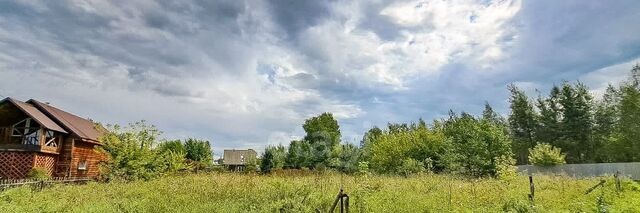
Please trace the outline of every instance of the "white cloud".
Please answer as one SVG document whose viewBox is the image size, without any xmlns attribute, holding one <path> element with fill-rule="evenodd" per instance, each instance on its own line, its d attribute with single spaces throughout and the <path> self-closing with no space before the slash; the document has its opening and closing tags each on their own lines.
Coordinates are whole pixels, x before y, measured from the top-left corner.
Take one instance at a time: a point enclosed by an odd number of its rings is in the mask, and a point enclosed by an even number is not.
<svg viewBox="0 0 640 213">
<path fill-rule="evenodd" d="M 587 73 L 578 78 L 579 80 L 589 86 L 591 93 L 597 98 L 601 98 L 609 84 L 610 85 L 617 86 L 627 80 L 634 65 L 640 63 L 640 57 L 632 60 L 625 62 L 609 66 Z"/>
<path fill-rule="evenodd" d="M 463 61 L 473 64 L 479 65 L 483 68 L 491 68 L 491 64 L 504 58 L 504 51 L 509 48 L 510 43 L 504 41 L 514 39 L 517 35 L 514 28 L 510 23 L 512 19 L 519 12 L 521 5 L 519 0 L 513 1 L 494 1 L 484 4 L 478 1 L 416 1 L 397 3 L 391 5 L 381 11 L 381 15 L 386 15 L 398 24 L 407 27 L 404 31 L 404 41 L 395 41 L 392 46 L 402 52 L 405 59 L 410 60 L 402 62 L 419 71 L 424 70 L 435 72 L 442 66 L 452 62 Z"/>
<path fill-rule="evenodd" d="M 323 80 L 339 83 L 350 81 L 361 87 L 386 87 L 398 90 L 407 89 L 406 82 L 418 76 L 438 73 L 441 67 L 454 62 L 464 62 L 479 66 L 484 69 L 491 68 L 491 64 L 505 57 L 505 52 L 511 43 L 503 41 L 513 39 L 516 35 L 514 29 L 509 23 L 520 9 L 520 1 L 510 1 L 492 2 L 486 5 L 478 1 L 468 1 L 454 2 L 444 1 L 422 2 L 415 1 L 411 2 L 395 3 L 381 10 L 380 14 L 388 17 L 401 26 L 400 36 L 392 40 L 383 40 L 371 29 L 359 28 L 358 24 L 369 18 L 364 15 L 366 2 L 339 2 L 333 4 L 331 17 L 301 32 L 298 43 L 299 49 L 303 54 L 290 53 L 289 58 L 297 62 L 287 70 L 298 70 L 318 76 Z"/>
</svg>

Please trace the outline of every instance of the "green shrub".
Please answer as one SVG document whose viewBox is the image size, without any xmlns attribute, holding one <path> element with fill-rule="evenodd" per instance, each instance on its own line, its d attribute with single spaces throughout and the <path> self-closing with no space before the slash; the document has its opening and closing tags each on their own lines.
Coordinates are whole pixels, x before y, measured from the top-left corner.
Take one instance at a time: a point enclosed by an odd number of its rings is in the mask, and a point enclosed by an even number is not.
<svg viewBox="0 0 640 213">
<path fill-rule="evenodd" d="M 189 170 L 192 166 L 186 162 L 185 159 L 185 154 L 183 153 L 171 151 L 167 151 L 160 154 L 160 155 L 164 160 L 167 167 L 165 171 L 171 173 L 175 172 Z"/>
<path fill-rule="evenodd" d="M 260 168 L 263 173 L 267 173 L 271 171 L 273 169 L 281 169 L 284 167 L 286 159 L 286 150 L 284 146 L 280 145 L 276 146 L 267 146 L 260 162 Z"/>
<path fill-rule="evenodd" d="M 517 167 L 515 166 L 516 160 L 512 157 L 508 155 L 504 156 L 502 156 L 496 159 L 496 177 L 501 180 L 512 180 L 517 177 Z"/>
<path fill-rule="evenodd" d="M 369 162 L 365 161 L 361 161 L 363 162 L 358 162 L 358 175 L 368 175 L 370 174 L 369 167 Z"/>
<path fill-rule="evenodd" d="M 107 162 L 101 166 L 101 174 L 107 180 L 113 180 L 122 179 L 131 181 L 140 179 L 147 180 L 160 176 L 165 173 L 168 167 L 164 158 L 159 151 L 152 149 L 161 133 L 153 125 L 148 125 L 143 121 L 131 124 L 126 128 L 122 129 L 117 125 L 107 127 L 111 129 L 100 140 L 103 145 L 100 149 L 108 156 Z"/>
<path fill-rule="evenodd" d="M 529 149 L 529 154 L 528 158 L 530 163 L 531 164 L 539 166 L 551 166 L 564 164 L 566 163 L 565 159 L 565 155 L 561 153 L 561 149 L 552 146 L 551 144 L 541 143 L 537 145 L 532 149 Z"/>
<path fill-rule="evenodd" d="M 159 144 L 157 148 L 157 150 L 164 153 L 164 152 L 168 152 L 170 151 L 179 154 L 186 155 L 186 150 L 184 144 L 179 140 L 167 140 L 169 141 L 164 141 Z"/>
<path fill-rule="evenodd" d="M 193 163 L 193 166 L 201 169 L 206 167 L 212 164 L 213 160 L 212 152 L 210 142 L 205 140 L 201 140 L 190 138 L 186 140 L 184 145 L 186 153 L 186 159 Z"/>
<path fill-rule="evenodd" d="M 401 165 L 398 171 L 398 173 L 403 175 L 406 176 L 419 173 L 424 172 L 424 165 L 423 163 L 411 158 L 406 158 L 408 159 L 403 160 Z"/>
<path fill-rule="evenodd" d="M 28 172 L 27 177 L 28 178 L 38 179 L 42 179 L 49 178 L 50 176 L 45 168 L 41 168 L 35 167 L 37 168 L 33 168 Z"/>
<path fill-rule="evenodd" d="M 254 158 L 247 158 L 244 171 L 246 173 L 254 173 L 258 171 L 259 170 L 258 163 L 258 159 Z"/>
</svg>

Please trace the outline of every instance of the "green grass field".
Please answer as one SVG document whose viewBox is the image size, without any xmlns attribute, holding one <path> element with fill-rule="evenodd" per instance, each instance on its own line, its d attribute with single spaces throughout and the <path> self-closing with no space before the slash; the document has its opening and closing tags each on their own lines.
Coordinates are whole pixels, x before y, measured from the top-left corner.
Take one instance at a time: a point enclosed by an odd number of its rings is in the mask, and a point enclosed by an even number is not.
<svg viewBox="0 0 640 213">
<path fill-rule="evenodd" d="M 531 210 L 527 195 L 529 191 L 528 177 L 521 176 L 511 181 L 504 181 L 493 179 L 463 179 L 442 175 L 426 175 L 407 178 L 394 176 L 370 176 L 366 177 L 350 176 L 332 173 L 318 174 L 288 174 L 264 176 L 250 174 L 208 173 L 166 177 L 151 181 L 127 183 L 91 183 L 84 185 L 56 185 L 35 193 L 29 187 L 15 188 L 0 193 L 0 212 L 278 212 L 281 208 L 286 212 L 312 212 L 318 209 L 322 212 L 327 212 L 341 187 L 350 197 L 351 212 L 521 212 L 598 212 L 598 204 L 609 212 L 640 212 L 640 184 L 630 181 L 623 181 L 621 193 L 616 192 L 613 179 L 608 179 L 604 187 L 584 196 L 587 189 L 598 183 L 600 179 L 588 179 L 580 180 L 564 177 L 536 177 L 535 207 Z"/>
</svg>

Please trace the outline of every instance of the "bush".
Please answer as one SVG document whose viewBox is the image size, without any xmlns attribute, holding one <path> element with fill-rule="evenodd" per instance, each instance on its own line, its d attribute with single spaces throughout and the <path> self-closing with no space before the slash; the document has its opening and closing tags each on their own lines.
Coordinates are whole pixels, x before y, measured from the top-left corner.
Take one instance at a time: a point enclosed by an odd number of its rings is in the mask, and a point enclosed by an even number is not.
<svg viewBox="0 0 640 213">
<path fill-rule="evenodd" d="M 101 166 L 102 174 L 106 180 L 121 179 L 132 181 L 140 179 L 147 180 L 160 176 L 166 171 L 168 167 L 163 156 L 157 151 L 152 149 L 158 138 L 161 133 L 153 126 L 148 125 L 143 121 L 131 124 L 127 128 L 122 129 L 117 125 L 107 127 L 111 130 L 100 139 L 103 145 L 100 149 L 108 156 L 108 161 Z"/>
<path fill-rule="evenodd" d="M 38 179 L 42 179 L 49 178 L 50 176 L 45 168 L 39 168 L 35 167 L 37 168 L 33 168 L 28 172 L 27 177 L 28 178 Z"/>
<path fill-rule="evenodd" d="M 496 175 L 498 179 L 503 180 L 511 180 L 517 177 L 517 167 L 515 166 L 516 160 L 512 157 L 508 155 L 505 155 L 500 157 L 496 159 Z"/>
<path fill-rule="evenodd" d="M 363 175 L 365 176 L 370 174 L 369 169 L 369 163 L 366 161 L 360 161 L 362 162 L 358 162 L 358 175 Z"/>
<path fill-rule="evenodd" d="M 168 152 L 170 151 L 175 153 L 178 154 L 186 155 L 186 150 L 184 144 L 179 140 L 167 140 L 169 141 L 164 141 L 158 145 L 157 150 L 164 153 L 164 152 Z"/>
<path fill-rule="evenodd" d="M 171 173 L 176 172 L 183 171 L 191 169 L 191 165 L 188 164 L 185 160 L 184 153 L 182 153 L 171 151 L 160 153 L 160 155 L 163 158 L 166 165 L 167 166 L 166 171 Z"/>
<path fill-rule="evenodd" d="M 213 160 L 211 146 L 209 141 L 189 138 L 186 141 L 184 145 L 186 153 L 186 159 L 192 162 L 193 166 L 199 169 L 207 167 L 211 165 Z"/>
<path fill-rule="evenodd" d="M 401 167 L 399 169 L 398 173 L 407 176 L 418 173 L 424 172 L 424 165 L 423 163 L 411 158 L 409 158 L 404 160 L 403 159 Z"/>
<path fill-rule="evenodd" d="M 171 141 L 165 141 L 159 144 L 156 150 L 158 151 L 160 156 L 164 159 L 167 166 L 167 172 L 176 172 L 180 171 L 189 170 L 191 166 L 186 162 L 186 150 L 184 146 L 180 140 L 173 140 Z"/>
<path fill-rule="evenodd" d="M 260 162 L 260 168 L 262 172 L 267 173 L 271 171 L 273 169 L 282 169 L 284 166 L 286 158 L 286 150 L 284 146 L 280 145 L 276 146 L 269 146 L 266 148 L 264 153 Z"/>
<path fill-rule="evenodd" d="M 248 158 L 246 161 L 244 172 L 247 173 L 253 173 L 257 172 L 260 168 L 258 166 L 258 159 L 254 158 Z"/>
<path fill-rule="evenodd" d="M 532 149 L 529 149 L 529 154 L 528 158 L 530 164 L 540 166 L 551 166 L 565 164 L 565 155 L 561 153 L 561 149 L 545 143 L 541 143 L 537 145 Z"/>
</svg>

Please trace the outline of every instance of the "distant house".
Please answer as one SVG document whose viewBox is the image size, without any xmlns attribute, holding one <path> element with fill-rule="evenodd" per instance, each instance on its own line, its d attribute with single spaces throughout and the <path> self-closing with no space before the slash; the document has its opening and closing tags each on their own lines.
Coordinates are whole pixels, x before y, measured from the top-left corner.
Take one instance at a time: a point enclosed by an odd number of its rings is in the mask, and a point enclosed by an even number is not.
<svg viewBox="0 0 640 213">
<path fill-rule="evenodd" d="M 104 155 L 97 152 L 94 148 L 101 145 L 98 139 L 102 134 L 91 120 L 82 118 L 49 105 L 35 100 L 24 102 L 11 98 L 6 98 L 0 101 L 0 178 L 7 179 L 24 178 L 32 168 L 43 168 L 50 176 L 61 177 L 94 177 L 98 175 L 98 162 L 104 159 Z"/>
<path fill-rule="evenodd" d="M 256 165 L 257 152 L 251 149 L 246 150 L 224 150 L 223 159 L 223 163 L 224 167 L 230 170 L 235 171 L 244 171 L 247 165 L 252 164 Z"/>
</svg>

